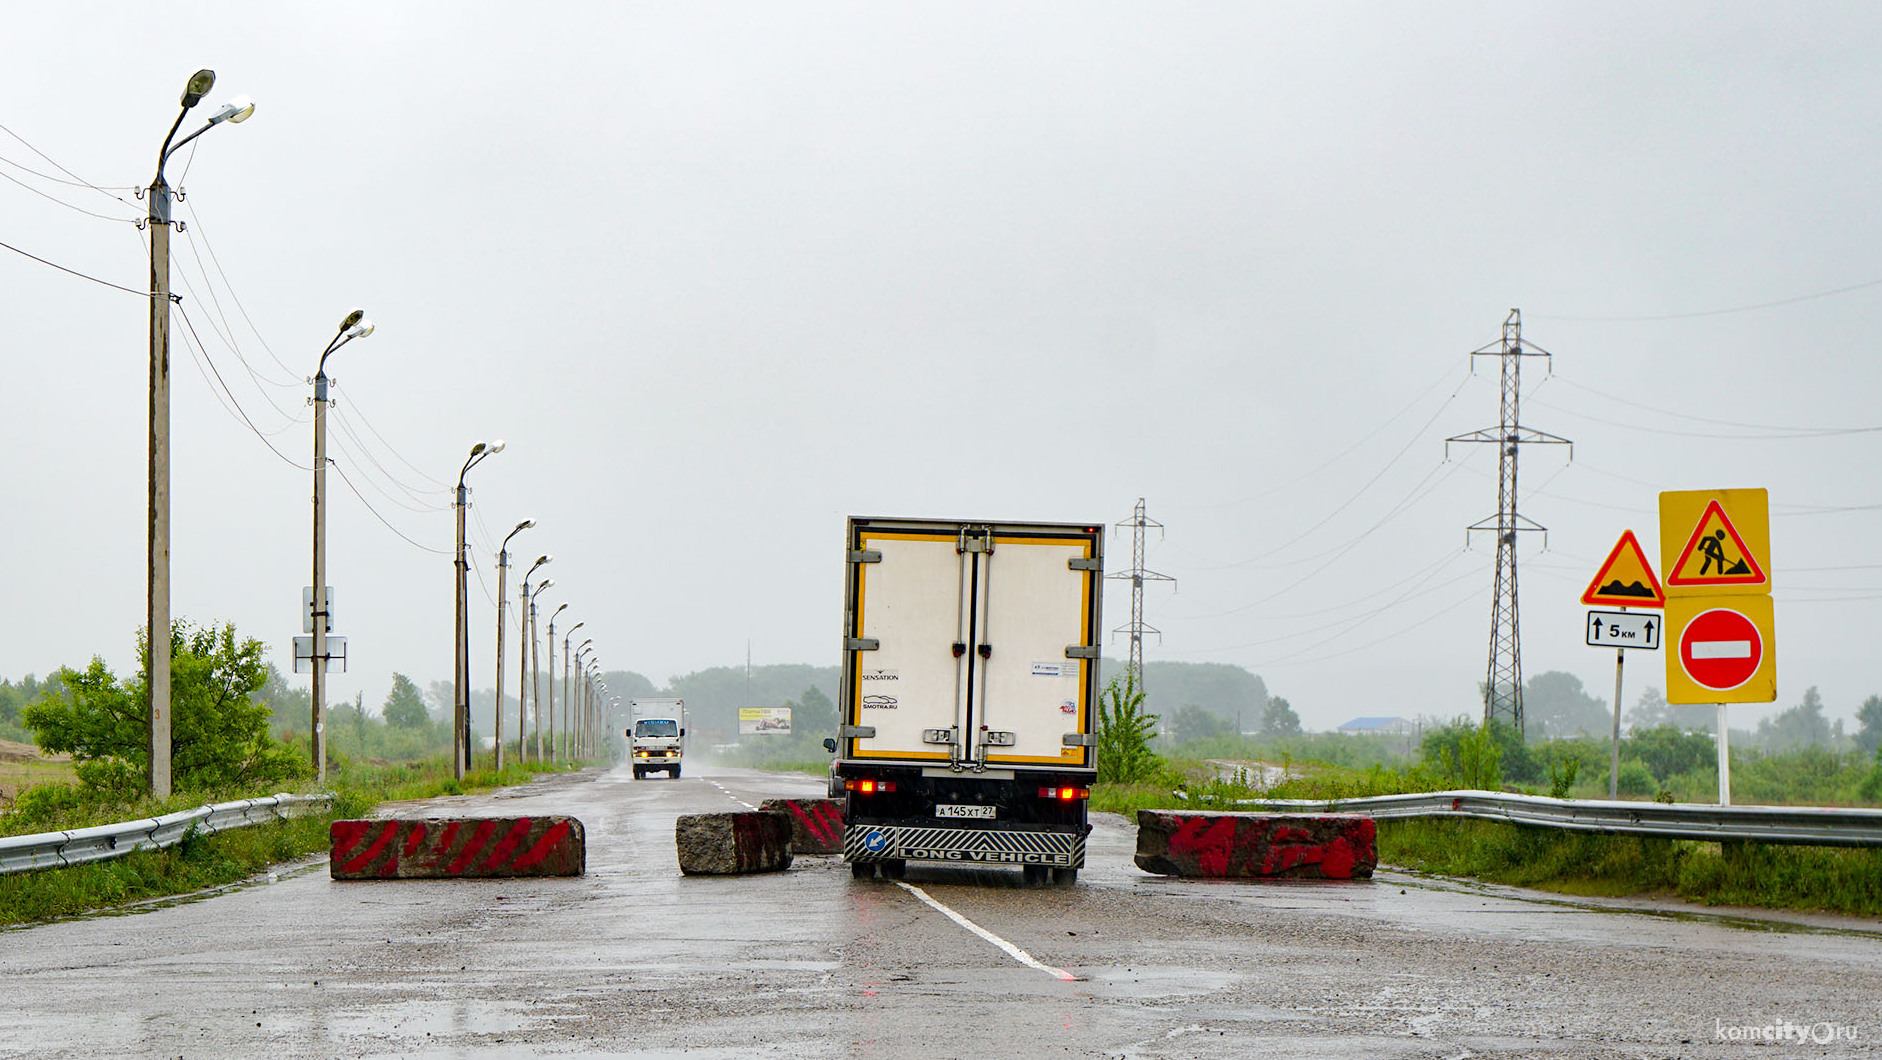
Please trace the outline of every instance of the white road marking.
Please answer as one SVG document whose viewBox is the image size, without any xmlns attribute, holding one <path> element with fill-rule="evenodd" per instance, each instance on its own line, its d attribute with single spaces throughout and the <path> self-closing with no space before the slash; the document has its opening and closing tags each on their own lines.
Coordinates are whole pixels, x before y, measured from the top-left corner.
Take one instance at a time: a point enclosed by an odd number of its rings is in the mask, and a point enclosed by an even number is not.
<svg viewBox="0 0 1882 1060">
<path fill-rule="evenodd" d="M 1720 641 L 1694 641 L 1691 646 L 1692 659 L 1742 659 L 1751 657 L 1751 642 L 1747 640 L 1722 640 Z"/>
<path fill-rule="evenodd" d="M 749 810 L 757 811 L 758 807 L 741 799 L 716 781 L 709 780 L 708 782 L 739 804 Z"/>
<path fill-rule="evenodd" d="M 1047 965 L 1037 960 L 1013 944 L 988 931 L 935 899 L 920 888 L 902 881 L 893 881 L 899 886 L 961 926 L 999 948 L 1021 964 L 1047 973 L 1067 982 L 1082 981 L 1080 977 L 1063 969 Z"/>
</svg>

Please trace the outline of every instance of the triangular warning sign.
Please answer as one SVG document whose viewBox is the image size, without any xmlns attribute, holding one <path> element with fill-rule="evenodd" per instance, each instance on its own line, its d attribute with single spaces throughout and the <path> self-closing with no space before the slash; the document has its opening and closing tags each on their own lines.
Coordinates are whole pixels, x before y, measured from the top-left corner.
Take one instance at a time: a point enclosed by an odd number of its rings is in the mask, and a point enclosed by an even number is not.
<svg viewBox="0 0 1882 1060">
<path fill-rule="evenodd" d="M 1666 603 L 1665 594 L 1632 531 L 1626 530 L 1580 599 L 1584 604 L 1652 608 L 1663 608 Z"/>
<path fill-rule="evenodd" d="M 1678 558 L 1668 571 L 1667 585 L 1684 587 L 1761 585 L 1769 582 L 1767 575 L 1726 514 L 1719 501 L 1715 499 L 1710 502 Z"/>
</svg>

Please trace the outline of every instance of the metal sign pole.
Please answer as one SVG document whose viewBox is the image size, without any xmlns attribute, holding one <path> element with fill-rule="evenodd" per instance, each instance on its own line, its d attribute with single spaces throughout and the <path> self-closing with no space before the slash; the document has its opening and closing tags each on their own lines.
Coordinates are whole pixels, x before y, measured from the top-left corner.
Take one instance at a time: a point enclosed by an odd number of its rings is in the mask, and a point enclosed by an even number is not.
<svg viewBox="0 0 1882 1060">
<path fill-rule="evenodd" d="M 1620 762 L 1621 716 L 1623 673 L 1625 654 L 1625 649 L 1616 648 L 1616 673 L 1611 750 L 1610 775 L 1610 800 L 1618 800 L 1618 773 Z"/>
<path fill-rule="evenodd" d="M 1730 789 L 1730 767 L 1729 734 L 1726 705 L 1720 702 L 1717 706 L 1717 718 L 1718 736 L 1717 740 L 1719 785 L 1719 806 L 1731 806 Z"/>
</svg>

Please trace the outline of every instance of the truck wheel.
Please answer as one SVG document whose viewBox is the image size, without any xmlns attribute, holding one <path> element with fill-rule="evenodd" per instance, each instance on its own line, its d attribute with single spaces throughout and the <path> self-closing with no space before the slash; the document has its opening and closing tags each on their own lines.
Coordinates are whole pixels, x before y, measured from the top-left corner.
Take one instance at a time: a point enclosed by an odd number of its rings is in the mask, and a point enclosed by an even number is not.
<svg viewBox="0 0 1882 1060">
<path fill-rule="evenodd" d="M 639 767 L 635 767 L 633 770 L 634 779 L 639 780 L 645 779 L 645 771 Z"/>
<path fill-rule="evenodd" d="M 857 861 L 850 864 L 853 879 L 872 879 L 875 874 L 875 862 Z"/>
<path fill-rule="evenodd" d="M 671 779 L 679 779 L 681 772 L 681 767 L 675 766 L 668 771 Z"/>
<path fill-rule="evenodd" d="M 1056 867 L 1051 870 L 1052 883 L 1056 886 L 1073 886 L 1076 882 L 1078 870 L 1074 868 L 1060 868 Z"/>
<path fill-rule="evenodd" d="M 1022 865 L 1022 885 L 1029 888 L 1046 886 L 1049 876 L 1047 866 L 1033 865 Z"/>
</svg>

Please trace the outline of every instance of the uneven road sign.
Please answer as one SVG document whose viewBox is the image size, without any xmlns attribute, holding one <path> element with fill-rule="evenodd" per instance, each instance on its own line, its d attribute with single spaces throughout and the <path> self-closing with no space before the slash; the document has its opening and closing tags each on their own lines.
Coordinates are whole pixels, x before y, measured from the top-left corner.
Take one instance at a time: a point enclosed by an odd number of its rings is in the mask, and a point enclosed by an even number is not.
<svg viewBox="0 0 1882 1060">
<path fill-rule="evenodd" d="M 1581 601 L 1586 605 L 1656 608 L 1664 607 L 1666 595 L 1633 532 L 1625 530 L 1582 596 Z"/>
</svg>

